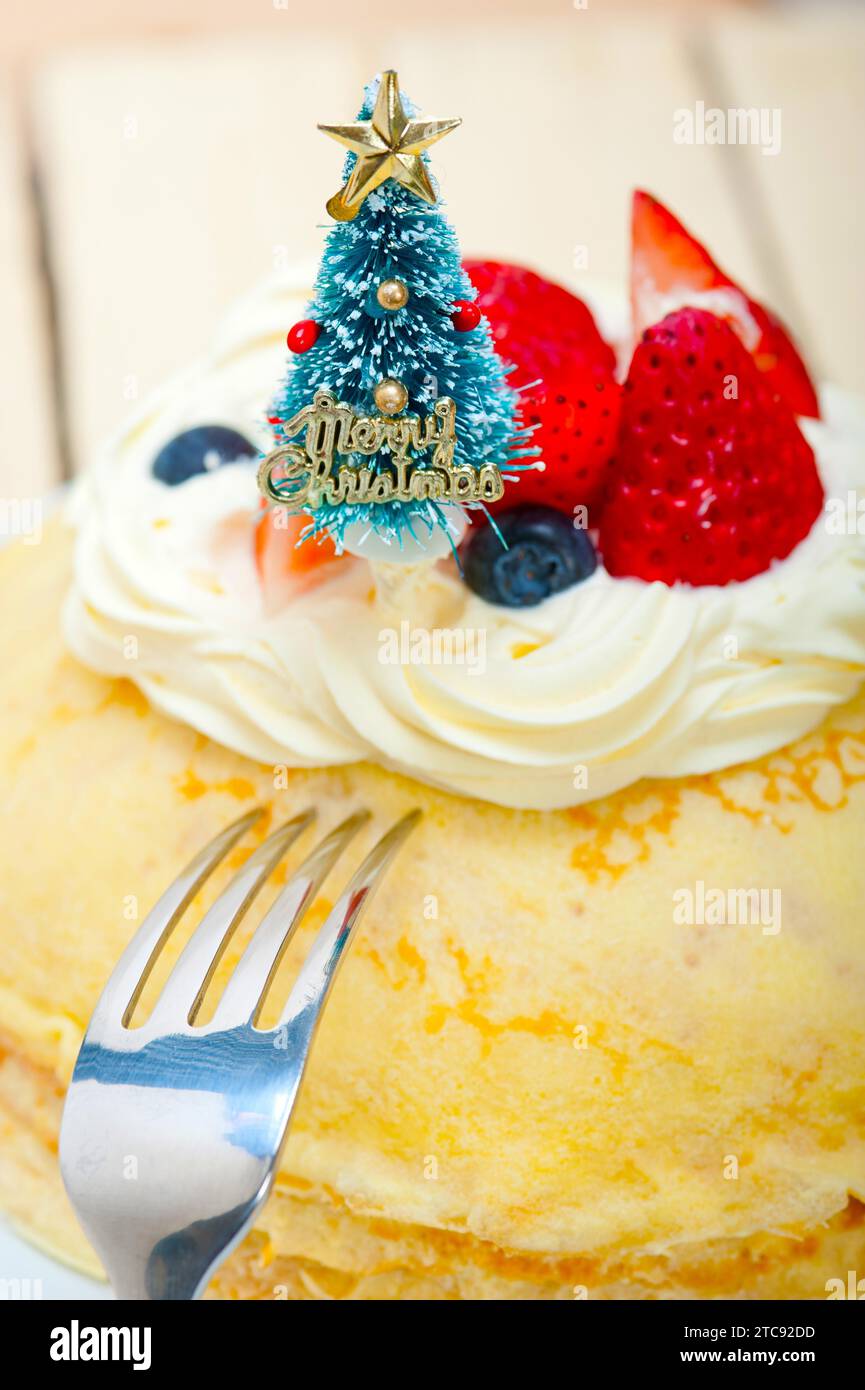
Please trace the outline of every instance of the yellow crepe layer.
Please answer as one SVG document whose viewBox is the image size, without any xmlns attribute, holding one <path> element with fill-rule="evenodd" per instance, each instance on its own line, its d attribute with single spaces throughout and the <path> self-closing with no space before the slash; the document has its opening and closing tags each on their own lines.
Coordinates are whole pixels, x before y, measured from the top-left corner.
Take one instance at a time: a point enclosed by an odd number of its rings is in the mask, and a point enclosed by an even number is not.
<svg viewBox="0 0 865 1390">
<path fill-rule="evenodd" d="M 748 1238 L 677 1244 L 662 1254 L 615 1257 L 545 1256 L 508 1251 L 466 1234 L 355 1214 L 338 1193 L 283 1174 L 257 1228 L 220 1270 L 207 1296 L 222 1299 L 594 1299 L 809 1298 L 825 1296 L 829 1280 L 838 1279 L 848 1288 L 847 1271 L 861 1269 L 865 1235 L 865 1206 L 854 1200 L 815 1231 L 757 1233 Z M 99 1265 L 76 1224 L 60 1181 L 55 1148 L 63 1092 L 50 1076 L 6 1054 L 0 1064 L 0 1204 L 32 1241 L 90 1274 L 100 1275 Z"/>
<path fill-rule="evenodd" d="M 417 803 L 426 816 L 375 900 L 336 985 L 317 1043 L 274 1193 L 253 1234 L 213 1285 L 223 1297 L 575 1297 L 825 1297 L 825 1282 L 865 1262 L 860 1200 L 865 1198 L 865 854 L 865 699 L 859 697 L 796 747 L 721 775 L 640 785 L 570 813 L 515 812 L 457 799 L 368 766 L 274 774 L 153 713 L 132 684 L 87 673 L 64 651 L 57 618 L 70 567 L 70 538 L 55 523 L 38 547 L 17 546 L 0 557 L 0 760 L 6 793 L 0 819 L 0 1023 L 7 1058 L 0 1074 L 0 1201 L 44 1243 L 82 1264 L 87 1252 L 60 1191 L 55 1149 L 61 1098 L 94 999 L 123 946 L 165 885 L 211 835 L 258 800 L 271 808 L 251 845 L 276 821 L 314 803 L 324 829 L 361 804 L 374 810 L 374 825 L 325 886 L 326 896 L 390 820 Z M 779 891 L 780 931 L 773 924 L 687 925 L 676 920 L 677 893 L 698 886 Z M 203 894 L 167 950 L 143 1003 L 152 998 L 198 914 L 249 850 L 248 844 Z M 329 904 L 321 898 L 285 961 L 276 992 L 283 994 Z M 214 997 L 260 914 L 252 913 L 216 979 Z M 310 832 L 289 857 L 288 871 L 315 839 Z"/>
</svg>

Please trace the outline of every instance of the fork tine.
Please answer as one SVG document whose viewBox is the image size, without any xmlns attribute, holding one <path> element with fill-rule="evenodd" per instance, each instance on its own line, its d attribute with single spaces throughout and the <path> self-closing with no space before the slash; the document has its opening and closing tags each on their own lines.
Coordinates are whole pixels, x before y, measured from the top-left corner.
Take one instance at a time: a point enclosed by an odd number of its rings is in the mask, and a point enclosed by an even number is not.
<svg viewBox="0 0 865 1390">
<path fill-rule="evenodd" d="M 354 875 L 320 930 L 300 970 L 275 1032 L 288 1031 L 286 1046 L 296 1058 L 296 1087 L 300 1083 L 306 1059 L 320 1018 L 339 966 L 356 927 L 361 913 L 385 871 L 422 816 L 420 809 L 414 809 L 397 822 L 375 845 Z"/>
<path fill-rule="evenodd" d="M 209 876 L 244 833 L 253 826 L 263 813 L 263 807 L 257 807 L 234 821 L 210 841 L 190 862 L 161 896 L 127 945 L 103 989 L 88 1029 L 88 1035 L 111 1019 L 127 1026 L 161 949 L 182 914 Z"/>
<path fill-rule="evenodd" d="M 296 929 L 319 890 L 323 881 L 358 830 L 371 818 L 369 810 L 361 810 L 344 820 L 321 841 L 297 869 L 257 928 L 227 983 L 213 1016 L 212 1025 L 218 1028 L 230 1027 L 242 1022 L 256 1023 L 271 984 Z"/>
<path fill-rule="evenodd" d="M 248 859 L 209 909 L 182 951 L 157 1000 L 150 1021 L 155 1031 L 176 1026 L 179 1014 L 191 1025 L 201 1006 L 209 984 L 235 929 L 267 878 L 290 846 L 315 818 L 315 811 L 310 809 L 297 815 L 276 829 Z"/>
</svg>

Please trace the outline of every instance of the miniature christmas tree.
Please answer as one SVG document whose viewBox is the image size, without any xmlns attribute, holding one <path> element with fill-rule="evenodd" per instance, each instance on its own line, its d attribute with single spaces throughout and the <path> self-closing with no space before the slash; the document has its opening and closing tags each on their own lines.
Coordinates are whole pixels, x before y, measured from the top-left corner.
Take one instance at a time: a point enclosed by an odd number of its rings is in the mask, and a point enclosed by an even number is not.
<svg viewBox="0 0 865 1390">
<path fill-rule="evenodd" d="M 287 335 L 294 355 L 271 414 L 278 445 L 262 466 L 262 489 L 269 498 L 312 517 L 305 538 L 327 532 L 340 545 L 363 549 L 363 537 L 375 536 L 390 543 L 394 558 L 418 558 L 443 532 L 453 543 L 464 508 L 483 510 L 503 494 L 503 476 L 520 468 L 519 458 L 535 453 L 520 422 L 517 395 L 506 382 L 507 369 L 495 353 L 488 325 L 473 302 L 476 293 L 461 267 L 459 247 L 427 171 L 427 148 L 460 123 L 456 120 L 416 119 L 413 107 L 401 98 L 396 73 L 386 72 L 368 87 L 356 124 L 320 127 L 349 149 L 342 188 L 327 204 L 335 223 L 329 231 L 308 317 Z M 305 430 L 306 445 L 288 442 Z"/>
</svg>

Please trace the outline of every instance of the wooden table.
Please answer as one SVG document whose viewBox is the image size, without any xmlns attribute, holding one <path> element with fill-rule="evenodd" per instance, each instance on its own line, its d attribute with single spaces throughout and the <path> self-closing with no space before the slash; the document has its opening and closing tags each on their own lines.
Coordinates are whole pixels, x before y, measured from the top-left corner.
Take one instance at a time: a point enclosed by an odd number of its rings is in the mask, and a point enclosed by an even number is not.
<svg viewBox="0 0 865 1390">
<path fill-rule="evenodd" d="M 387 44 L 373 32 L 298 29 L 289 10 L 273 9 L 258 32 L 183 40 L 141 40 L 63 49 L 0 86 L 0 267 L 6 350 L 0 384 L 0 497 L 35 496 L 86 464 L 99 442 L 137 399 L 204 347 L 228 303 L 281 261 L 317 262 L 326 199 L 339 183 L 340 154 L 314 127 L 353 116 L 363 84 L 384 58 L 426 112 L 463 115 L 464 127 L 435 151 L 435 168 L 465 252 L 522 260 L 578 288 L 588 277 L 625 282 L 629 193 L 638 184 L 658 194 L 707 242 L 724 267 L 789 320 L 818 372 L 853 388 L 865 388 L 861 354 L 863 205 L 860 144 L 865 124 L 865 17 L 823 5 L 767 15 L 721 9 L 696 22 L 685 11 L 629 13 L 592 1 L 527 21 L 504 11 L 495 21 L 443 24 L 389 25 Z M 673 135 L 676 109 L 695 110 L 704 107 L 780 110 L 781 151 L 767 155 L 754 145 L 677 144 Z"/>
</svg>

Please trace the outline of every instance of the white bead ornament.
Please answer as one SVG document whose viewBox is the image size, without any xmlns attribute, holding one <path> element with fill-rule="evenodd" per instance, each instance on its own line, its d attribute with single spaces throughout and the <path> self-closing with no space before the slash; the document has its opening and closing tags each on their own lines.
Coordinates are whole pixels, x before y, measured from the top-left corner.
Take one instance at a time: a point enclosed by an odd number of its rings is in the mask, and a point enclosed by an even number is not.
<svg viewBox="0 0 865 1390">
<path fill-rule="evenodd" d="M 401 545 L 395 536 L 389 538 L 375 531 L 368 520 L 349 524 L 343 533 L 343 547 L 349 553 L 374 563 L 379 562 L 394 564 L 426 566 L 449 556 L 463 538 L 468 524 L 463 507 L 440 504 L 440 513 L 445 520 L 446 530 L 438 525 L 428 534 L 423 521 L 415 521 L 415 537 L 404 530 Z"/>
</svg>

